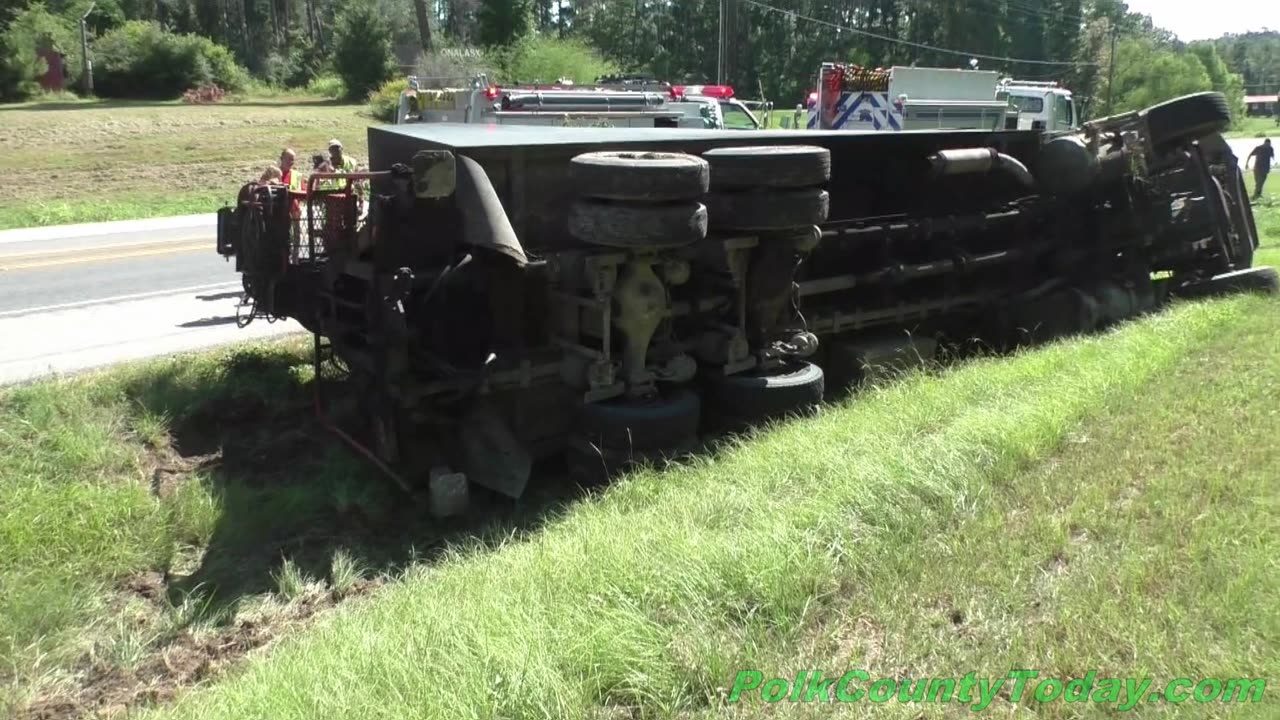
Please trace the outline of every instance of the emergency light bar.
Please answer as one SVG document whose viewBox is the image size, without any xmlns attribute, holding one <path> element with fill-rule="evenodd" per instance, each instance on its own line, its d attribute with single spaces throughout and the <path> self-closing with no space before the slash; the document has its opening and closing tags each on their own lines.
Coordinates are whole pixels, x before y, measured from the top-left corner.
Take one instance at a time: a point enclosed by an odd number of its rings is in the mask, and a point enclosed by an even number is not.
<svg viewBox="0 0 1280 720">
<path fill-rule="evenodd" d="M 692 85 L 690 86 L 673 86 L 671 89 L 671 97 L 677 99 L 686 96 L 699 96 L 723 99 L 728 99 L 734 97 L 734 90 L 731 86 L 723 85 Z"/>
</svg>

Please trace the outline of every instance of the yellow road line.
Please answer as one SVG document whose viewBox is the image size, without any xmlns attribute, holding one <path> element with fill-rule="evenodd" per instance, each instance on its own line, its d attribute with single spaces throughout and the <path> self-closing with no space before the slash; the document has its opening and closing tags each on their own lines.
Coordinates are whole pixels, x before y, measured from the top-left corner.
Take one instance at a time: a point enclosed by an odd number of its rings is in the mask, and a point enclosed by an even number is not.
<svg viewBox="0 0 1280 720">
<path fill-rule="evenodd" d="M 182 253 L 203 250 L 214 253 L 213 243 L 207 239 L 180 242 L 150 243 L 92 249 L 81 249 L 51 253 L 44 253 L 8 256 L 0 256 L 0 271 L 8 271 L 50 267 L 142 257 Z"/>
</svg>

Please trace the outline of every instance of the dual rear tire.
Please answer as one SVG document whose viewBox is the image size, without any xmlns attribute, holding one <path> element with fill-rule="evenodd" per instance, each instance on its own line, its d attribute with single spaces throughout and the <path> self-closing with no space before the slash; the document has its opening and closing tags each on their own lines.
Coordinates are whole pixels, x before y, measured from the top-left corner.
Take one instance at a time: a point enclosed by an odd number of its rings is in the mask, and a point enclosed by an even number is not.
<svg viewBox="0 0 1280 720">
<path fill-rule="evenodd" d="M 570 476 L 581 485 L 597 485 L 641 462 L 658 462 L 679 457 L 696 449 L 704 432 L 739 432 L 759 423 L 812 413 L 821 405 L 824 389 L 824 375 L 820 367 L 809 362 L 793 361 L 774 371 L 705 377 L 701 396 L 690 388 L 663 389 L 654 397 L 643 399 L 623 399 L 585 405 L 580 412 L 576 430 L 566 450 Z"/>
</svg>

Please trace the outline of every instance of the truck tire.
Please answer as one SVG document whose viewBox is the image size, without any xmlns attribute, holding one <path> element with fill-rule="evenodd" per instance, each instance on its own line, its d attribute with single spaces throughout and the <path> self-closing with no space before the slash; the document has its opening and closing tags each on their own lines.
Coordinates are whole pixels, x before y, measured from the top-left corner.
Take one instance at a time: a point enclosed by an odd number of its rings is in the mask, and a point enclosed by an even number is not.
<svg viewBox="0 0 1280 720">
<path fill-rule="evenodd" d="M 582 242 L 609 247 L 633 249 L 688 246 L 706 237 L 708 225 L 708 212 L 705 206 L 694 200 L 652 205 L 602 200 L 579 200 L 571 206 L 568 221 L 569 234 Z"/>
<path fill-rule="evenodd" d="M 775 145 L 777 146 L 729 147 L 708 150 L 701 155 L 710 163 L 711 189 L 776 188 L 783 189 L 804 188 L 822 185 L 829 181 L 831 169 L 830 151 L 822 147 L 803 145 Z"/>
<path fill-rule="evenodd" d="M 1174 294 L 1180 298 L 1193 300 L 1253 291 L 1271 294 L 1280 292 L 1280 274 L 1272 267 L 1255 267 L 1223 274 L 1176 290 Z"/>
<path fill-rule="evenodd" d="M 581 154 L 573 158 L 570 165 L 570 178 L 574 192 L 580 197 L 614 200 L 661 202 L 677 200 L 698 200 L 708 191 L 710 171 L 708 162 L 694 155 L 683 153 L 657 152 L 624 152 L 596 152 Z"/>
<path fill-rule="evenodd" d="M 728 376 L 709 375 L 706 380 L 707 391 L 705 397 L 706 411 L 715 429 L 725 431 L 740 431 L 751 425 L 792 415 L 807 414 L 817 409 L 823 400 L 825 379 L 823 370 L 815 364 L 803 361 L 790 361 L 780 369 L 769 372 L 751 371 Z"/>
<path fill-rule="evenodd" d="M 1224 131 L 1230 126 L 1231 118 L 1229 107 L 1224 96 L 1216 92 L 1201 92 L 1180 97 L 1147 108 L 1144 112 L 1152 145 L 1160 151 L 1185 142 Z"/>
<path fill-rule="evenodd" d="M 576 435 L 599 447 L 614 450 L 652 451 L 679 446 L 697 436 L 702 402 L 697 394 L 686 388 L 678 388 L 645 400 L 625 399 L 586 404 L 579 413 Z"/>
<path fill-rule="evenodd" d="M 729 192 L 712 192 L 707 199 L 709 225 L 716 231 L 769 231 L 811 227 L 825 223 L 829 210 L 829 194 L 824 190 L 817 188 L 784 190 L 764 190 Z"/>
<path fill-rule="evenodd" d="M 626 400 L 587 404 L 580 412 L 575 433 L 567 447 L 565 457 L 570 477 L 583 486 L 597 485 L 624 471 L 635 462 L 655 461 L 684 454 L 696 447 L 701 414 L 701 402 L 698 395 L 687 389 L 679 389 L 646 401 Z"/>
</svg>

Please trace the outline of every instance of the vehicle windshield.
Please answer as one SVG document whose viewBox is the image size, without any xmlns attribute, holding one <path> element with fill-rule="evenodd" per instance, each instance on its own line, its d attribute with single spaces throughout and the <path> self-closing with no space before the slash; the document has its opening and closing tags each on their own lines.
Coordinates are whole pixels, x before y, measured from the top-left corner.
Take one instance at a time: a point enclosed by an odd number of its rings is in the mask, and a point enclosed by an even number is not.
<svg viewBox="0 0 1280 720">
<path fill-rule="evenodd" d="M 1043 112 L 1044 108 L 1044 98 L 1037 96 L 1026 96 L 1014 95 L 1012 99 L 1019 111 L 1023 113 L 1036 114 Z"/>
<path fill-rule="evenodd" d="M 1056 98 L 1058 121 L 1061 127 L 1068 128 L 1073 127 L 1074 118 L 1073 117 L 1073 104 L 1070 98 L 1059 94 Z"/>
<path fill-rule="evenodd" d="M 724 101 L 719 103 L 725 129 L 759 129 L 759 121 L 744 106 Z"/>
</svg>

